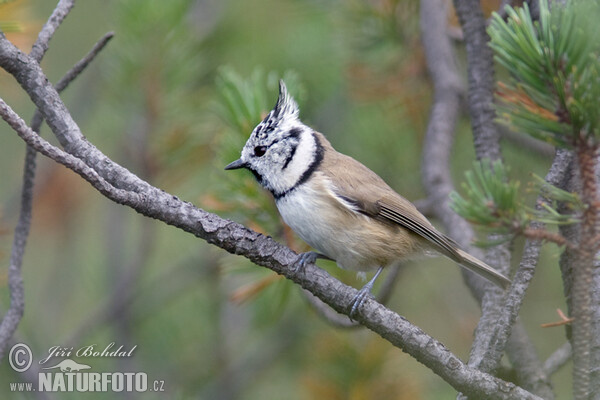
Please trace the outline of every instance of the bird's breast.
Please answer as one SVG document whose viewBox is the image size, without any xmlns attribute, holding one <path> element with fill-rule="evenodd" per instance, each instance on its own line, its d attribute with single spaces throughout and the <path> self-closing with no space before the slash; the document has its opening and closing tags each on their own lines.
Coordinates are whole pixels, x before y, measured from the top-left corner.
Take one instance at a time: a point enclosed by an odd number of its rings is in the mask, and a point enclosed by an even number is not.
<svg viewBox="0 0 600 400">
<path fill-rule="evenodd" d="M 277 200 L 277 207 L 284 221 L 297 235 L 314 248 L 337 262 L 340 267 L 351 270 L 366 271 L 382 266 L 386 266 L 400 259 L 409 257 L 417 250 L 413 238 L 404 229 L 379 222 L 365 215 L 348 210 L 342 205 L 321 185 L 309 181 L 287 195 Z"/>
</svg>

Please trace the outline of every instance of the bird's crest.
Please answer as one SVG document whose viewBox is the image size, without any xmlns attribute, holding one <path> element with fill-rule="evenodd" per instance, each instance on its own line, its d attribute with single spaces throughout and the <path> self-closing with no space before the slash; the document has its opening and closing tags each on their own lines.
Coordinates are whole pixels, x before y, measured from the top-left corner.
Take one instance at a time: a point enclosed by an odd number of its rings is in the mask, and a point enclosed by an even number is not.
<svg viewBox="0 0 600 400">
<path fill-rule="evenodd" d="M 280 126 L 282 122 L 287 121 L 296 120 L 298 119 L 299 109 L 297 104 L 293 98 L 289 93 L 283 80 L 279 80 L 279 94 L 277 102 L 273 109 L 255 129 L 256 133 L 259 137 L 264 137 L 266 136 Z"/>
</svg>

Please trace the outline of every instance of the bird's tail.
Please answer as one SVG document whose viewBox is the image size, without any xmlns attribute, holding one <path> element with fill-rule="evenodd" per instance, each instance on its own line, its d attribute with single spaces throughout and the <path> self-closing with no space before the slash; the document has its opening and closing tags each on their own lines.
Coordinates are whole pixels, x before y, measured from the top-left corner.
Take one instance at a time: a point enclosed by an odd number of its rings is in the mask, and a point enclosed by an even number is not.
<svg viewBox="0 0 600 400">
<path fill-rule="evenodd" d="M 497 285 L 505 289 L 511 284 L 511 280 L 506 277 L 485 263 L 465 252 L 457 248 L 457 252 L 460 257 L 458 261 L 462 266 L 475 273 L 483 277 Z"/>
</svg>

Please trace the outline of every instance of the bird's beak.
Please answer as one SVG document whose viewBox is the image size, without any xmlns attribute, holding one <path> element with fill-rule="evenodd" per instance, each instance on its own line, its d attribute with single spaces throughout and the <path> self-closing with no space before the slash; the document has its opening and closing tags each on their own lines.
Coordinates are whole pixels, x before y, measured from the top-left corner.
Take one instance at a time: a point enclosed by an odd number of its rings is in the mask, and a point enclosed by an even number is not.
<svg viewBox="0 0 600 400">
<path fill-rule="evenodd" d="M 237 169 L 244 168 L 248 165 L 245 162 L 240 159 L 237 160 L 227 165 L 224 169 L 227 170 L 232 170 Z"/>
</svg>

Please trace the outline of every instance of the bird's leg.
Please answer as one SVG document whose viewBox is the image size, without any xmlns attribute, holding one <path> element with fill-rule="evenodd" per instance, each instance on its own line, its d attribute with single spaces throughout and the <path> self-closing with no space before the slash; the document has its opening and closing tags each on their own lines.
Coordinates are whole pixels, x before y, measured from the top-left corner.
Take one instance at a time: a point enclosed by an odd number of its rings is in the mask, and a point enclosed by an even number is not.
<svg viewBox="0 0 600 400">
<path fill-rule="evenodd" d="M 323 259 L 332 260 L 332 259 L 323 254 L 312 251 L 308 251 L 310 252 L 301 253 L 298 257 L 294 263 L 292 267 L 295 272 L 302 272 L 307 264 L 312 264 L 318 259 Z"/>
<path fill-rule="evenodd" d="M 372 297 L 371 291 L 373 287 L 375 281 L 383 270 L 383 267 L 379 267 L 373 278 L 365 285 L 361 288 L 356 296 L 355 296 L 350 304 L 351 306 L 350 315 L 349 313 L 350 319 L 355 315 L 358 309 L 363 303 L 367 297 Z"/>
</svg>

